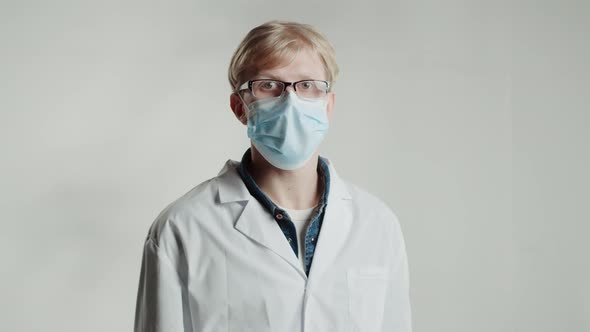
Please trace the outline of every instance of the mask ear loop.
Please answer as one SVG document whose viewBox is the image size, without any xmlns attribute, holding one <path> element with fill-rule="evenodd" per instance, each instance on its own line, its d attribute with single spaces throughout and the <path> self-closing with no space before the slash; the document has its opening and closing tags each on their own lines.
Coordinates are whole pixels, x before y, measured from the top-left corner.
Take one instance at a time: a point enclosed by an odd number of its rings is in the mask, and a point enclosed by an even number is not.
<svg viewBox="0 0 590 332">
<path fill-rule="evenodd" d="M 253 116 L 255 111 L 250 109 L 249 107 L 243 98 L 241 93 L 238 89 L 238 87 L 236 87 L 235 91 L 242 103 L 242 104 L 244 111 L 243 115 L 240 118 L 240 120 L 243 120 L 243 118 L 247 118 L 245 119 L 247 120 Z"/>
</svg>

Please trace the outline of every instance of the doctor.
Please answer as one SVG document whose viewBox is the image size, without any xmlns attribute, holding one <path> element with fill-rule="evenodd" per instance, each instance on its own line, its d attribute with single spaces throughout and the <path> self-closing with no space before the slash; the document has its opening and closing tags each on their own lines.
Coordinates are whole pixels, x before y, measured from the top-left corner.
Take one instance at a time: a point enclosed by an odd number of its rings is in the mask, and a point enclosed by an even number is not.
<svg viewBox="0 0 590 332">
<path fill-rule="evenodd" d="M 340 178 L 329 159 L 319 156 L 318 148 L 327 131 L 334 108 L 334 93 L 331 89 L 338 72 L 333 49 L 329 42 L 311 26 L 297 23 L 272 21 L 252 29 L 236 50 L 229 67 L 229 80 L 233 90 L 229 103 L 237 119 L 246 126 L 251 145 L 240 161 L 228 160 L 217 176 L 200 184 L 164 208 L 152 225 L 145 241 L 135 316 L 135 331 L 174 332 L 178 331 L 327 332 L 357 331 L 411 332 L 408 263 L 402 231 L 395 215 L 381 200 Z"/>
</svg>

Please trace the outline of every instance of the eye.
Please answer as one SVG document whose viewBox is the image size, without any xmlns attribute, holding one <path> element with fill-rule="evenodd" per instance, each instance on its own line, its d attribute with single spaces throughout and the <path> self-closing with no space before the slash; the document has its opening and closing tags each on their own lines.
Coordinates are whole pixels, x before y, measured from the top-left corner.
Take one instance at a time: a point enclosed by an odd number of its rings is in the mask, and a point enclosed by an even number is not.
<svg viewBox="0 0 590 332">
<path fill-rule="evenodd" d="M 305 81 L 300 83 L 300 87 L 303 89 L 308 89 L 312 88 L 313 84 L 313 83 L 309 81 Z"/>
<path fill-rule="evenodd" d="M 275 89 L 277 87 L 277 83 L 272 81 L 263 81 L 265 82 L 261 82 L 261 88 L 264 89 L 268 90 Z"/>
</svg>

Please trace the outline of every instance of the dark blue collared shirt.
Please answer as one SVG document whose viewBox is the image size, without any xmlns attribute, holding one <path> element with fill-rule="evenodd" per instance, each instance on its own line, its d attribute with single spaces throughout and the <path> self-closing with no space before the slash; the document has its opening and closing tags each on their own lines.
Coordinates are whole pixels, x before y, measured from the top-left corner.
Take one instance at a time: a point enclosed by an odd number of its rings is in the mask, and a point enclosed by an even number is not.
<svg viewBox="0 0 590 332">
<path fill-rule="evenodd" d="M 297 257 L 299 258 L 298 245 L 298 238 L 295 226 L 287 212 L 279 207 L 260 189 L 251 176 L 248 171 L 249 166 L 251 163 L 251 149 L 248 149 L 243 156 L 238 172 L 251 195 L 258 200 L 275 219 Z M 330 187 L 330 175 L 327 162 L 320 156 L 317 169 L 323 189 L 318 206 L 313 211 L 310 222 L 305 234 L 304 257 L 305 272 L 308 276 L 312 262 L 327 204 Z"/>
</svg>

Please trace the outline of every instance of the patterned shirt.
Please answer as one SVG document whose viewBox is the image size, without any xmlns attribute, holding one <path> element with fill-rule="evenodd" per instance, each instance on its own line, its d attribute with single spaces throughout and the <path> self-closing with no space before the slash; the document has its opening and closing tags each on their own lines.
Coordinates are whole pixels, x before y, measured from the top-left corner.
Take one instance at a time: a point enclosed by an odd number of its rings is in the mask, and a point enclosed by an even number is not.
<svg viewBox="0 0 590 332">
<path fill-rule="evenodd" d="M 275 219 L 297 257 L 299 258 L 297 230 L 295 226 L 287 212 L 279 207 L 260 189 L 248 172 L 248 168 L 251 162 L 251 148 L 244 153 L 238 172 L 251 195 L 258 200 Z M 327 162 L 320 156 L 317 169 L 321 184 L 323 188 L 319 203 L 312 214 L 308 227 L 305 234 L 304 253 L 303 261 L 304 261 L 306 275 L 309 275 L 315 249 L 317 243 L 327 204 L 330 186 L 330 176 Z"/>
</svg>

